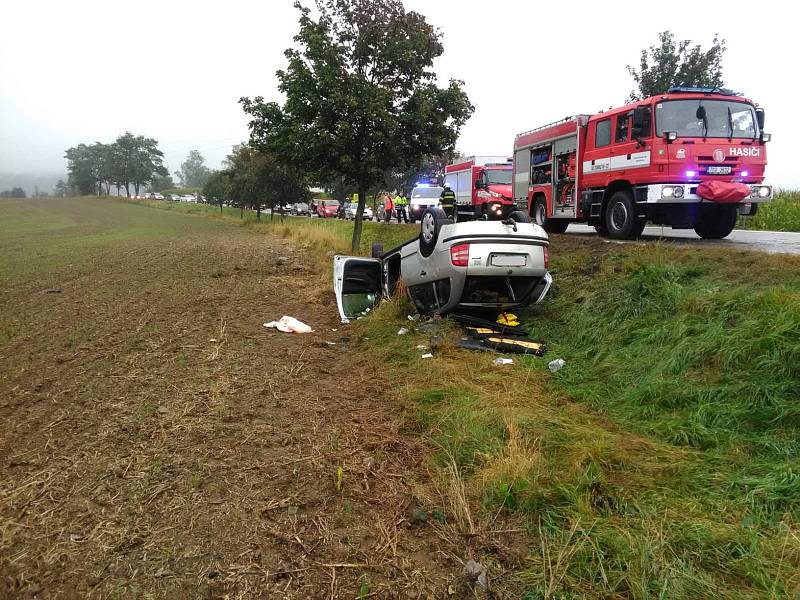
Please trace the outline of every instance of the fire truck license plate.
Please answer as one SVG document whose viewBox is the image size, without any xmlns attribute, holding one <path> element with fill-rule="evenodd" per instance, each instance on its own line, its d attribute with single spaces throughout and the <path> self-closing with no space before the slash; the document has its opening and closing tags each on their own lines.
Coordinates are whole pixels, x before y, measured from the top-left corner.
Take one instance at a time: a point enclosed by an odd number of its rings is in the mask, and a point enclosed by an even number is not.
<svg viewBox="0 0 800 600">
<path fill-rule="evenodd" d="M 706 173 L 714 175 L 726 175 L 731 173 L 731 166 L 709 166 Z"/>
<path fill-rule="evenodd" d="M 510 267 L 524 267 L 526 264 L 526 256 L 518 254 L 494 254 L 491 258 L 491 266 Z"/>
</svg>

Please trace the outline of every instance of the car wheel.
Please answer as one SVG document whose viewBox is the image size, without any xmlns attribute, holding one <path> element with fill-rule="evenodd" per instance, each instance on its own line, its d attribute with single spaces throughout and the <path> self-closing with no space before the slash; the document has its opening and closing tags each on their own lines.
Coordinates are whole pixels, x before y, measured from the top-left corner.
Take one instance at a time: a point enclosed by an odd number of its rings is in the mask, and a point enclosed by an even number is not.
<svg viewBox="0 0 800 600">
<path fill-rule="evenodd" d="M 636 216 L 635 207 L 631 194 L 627 191 L 621 191 L 613 193 L 606 207 L 605 211 L 604 220 L 609 236 L 614 239 L 634 239 L 640 236 L 645 224 L 645 220 L 641 219 Z"/>
<path fill-rule="evenodd" d="M 531 217 L 527 212 L 517 210 L 510 213 L 509 219 L 516 221 L 518 223 L 531 223 L 532 221 Z"/>
<path fill-rule="evenodd" d="M 533 212 L 534 212 L 534 222 L 541 227 L 548 233 L 563 233 L 568 229 L 569 221 L 565 219 L 551 219 L 546 216 L 546 204 L 544 199 L 541 198 L 535 201 Z"/>
<path fill-rule="evenodd" d="M 695 232 L 701 237 L 705 239 L 721 239 L 729 235 L 734 228 L 737 220 L 737 207 L 734 205 L 723 205 L 699 204 L 694 226 Z"/>
<path fill-rule="evenodd" d="M 442 226 L 448 224 L 453 224 L 452 220 L 448 219 L 444 211 L 438 208 L 429 208 L 423 214 L 420 220 L 421 225 L 420 229 L 419 240 L 420 252 L 424 258 L 432 254 L 438 241 L 439 234 Z"/>
</svg>

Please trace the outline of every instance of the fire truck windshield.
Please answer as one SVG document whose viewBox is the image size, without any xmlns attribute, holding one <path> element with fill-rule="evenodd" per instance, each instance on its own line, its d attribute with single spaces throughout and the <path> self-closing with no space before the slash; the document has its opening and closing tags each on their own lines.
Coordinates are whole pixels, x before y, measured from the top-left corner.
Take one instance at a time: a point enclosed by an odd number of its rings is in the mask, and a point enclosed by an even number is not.
<svg viewBox="0 0 800 600">
<path fill-rule="evenodd" d="M 655 110 L 656 130 L 659 138 L 666 132 L 676 131 L 678 137 L 739 138 L 753 139 L 757 137 L 757 126 L 753 107 L 747 103 L 718 100 L 697 99 L 656 102 Z"/>
<path fill-rule="evenodd" d="M 500 170 L 497 169 L 493 170 L 487 170 L 487 179 L 489 185 L 510 185 L 512 182 L 512 171 L 507 169 L 505 170 Z"/>
</svg>

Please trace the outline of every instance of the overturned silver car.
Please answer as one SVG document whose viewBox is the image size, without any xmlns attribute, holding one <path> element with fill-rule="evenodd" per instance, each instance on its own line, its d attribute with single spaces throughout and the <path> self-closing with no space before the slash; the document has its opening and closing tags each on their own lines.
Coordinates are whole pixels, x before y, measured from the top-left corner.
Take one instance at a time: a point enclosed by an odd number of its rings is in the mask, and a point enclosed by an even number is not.
<svg viewBox="0 0 800 600">
<path fill-rule="evenodd" d="M 373 248 L 373 258 L 336 255 L 334 259 L 334 286 L 340 315 L 344 322 L 362 315 L 376 305 L 382 297 L 392 297 L 401 279 L 407 288 L 409 297 L 421 313 L 443 314 L 454 311 L 489 310 L 503 311 L 542 301 L 551 286 L 552 278 L 549 272 L 548 236 L 542 228 L 532 223 L 526 212 L 513 212 L 507 221 L 474 221 L 453 223 L 440 208 L 427 209 L 422 217 L 419 236 L 385 253 L 378 243 Z"/>
</svg>

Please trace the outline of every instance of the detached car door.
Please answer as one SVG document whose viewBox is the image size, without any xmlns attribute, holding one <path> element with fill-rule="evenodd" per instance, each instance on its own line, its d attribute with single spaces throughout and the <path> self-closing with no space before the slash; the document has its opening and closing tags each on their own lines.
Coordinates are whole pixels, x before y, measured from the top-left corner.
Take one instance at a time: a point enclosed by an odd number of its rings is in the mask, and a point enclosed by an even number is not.
<svg viewBox="0 0 800 600">
<path fill-rule="evenodd" d="M 380 301 L 383 277 L 383 263 L 380 259 L 337 255 L 334 259 L 334 289 L 341 318 L 343 322 L 348 322 L 352 319 L 365 315 Z"/>
</svg>

